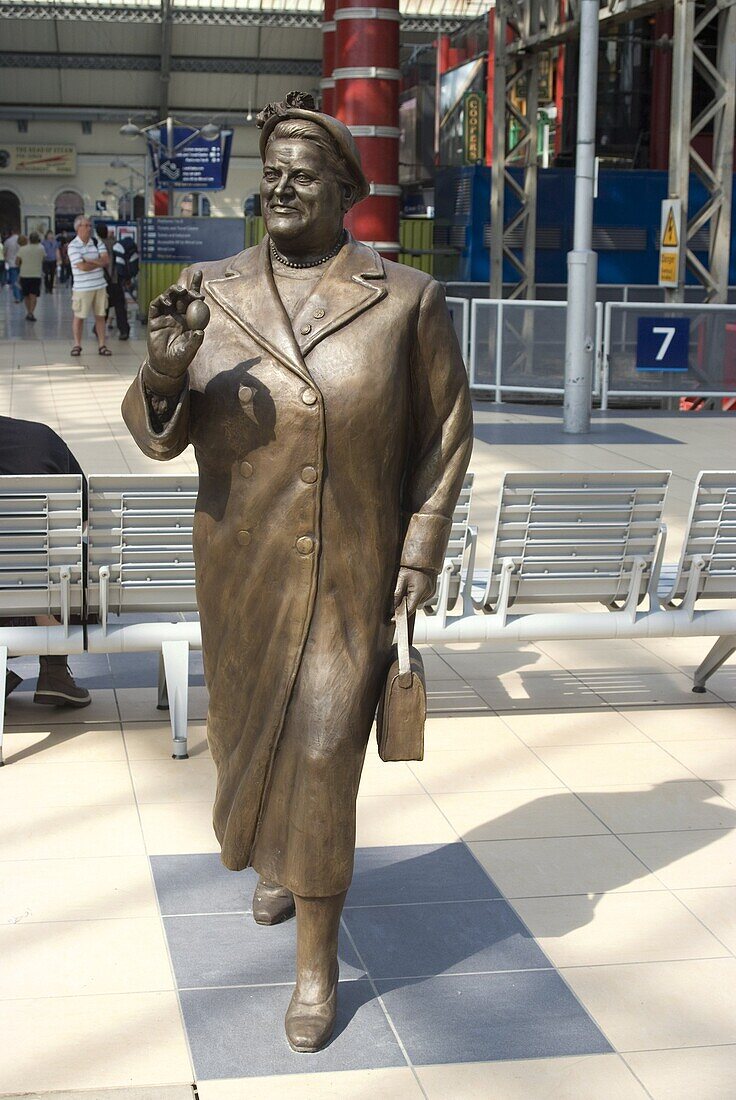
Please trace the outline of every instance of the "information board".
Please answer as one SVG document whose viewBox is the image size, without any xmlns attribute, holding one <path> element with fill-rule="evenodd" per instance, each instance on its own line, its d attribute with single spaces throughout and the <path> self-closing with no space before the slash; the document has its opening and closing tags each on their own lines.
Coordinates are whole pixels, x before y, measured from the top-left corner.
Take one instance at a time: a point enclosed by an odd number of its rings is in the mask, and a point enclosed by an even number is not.
<svg viewBox="0 0 736 1100">
<path fill-rule="evenodd" d="M 245 218 L 209 217 L 205 218 L 185 217 L 155 217 L 142 219 L 142 260 L 150 262 L 180 262 L 184 264 L 221 259 L 242 251 L 245 246 Z"/>
<path fill-rule="evenodd" d="M 636 366 L 638 371 L 669 371 L 684 372 L 688 370 L 688 364 L 690 321 L 689 317 L 676 317 L 646 316 L 638 318 L 637 333 Z"/>
<path fill-rule="evenodd" d="M 200 136 L 191 138 L 192 128 L 176 126 L 174 130 L 173 139 L 174 153 L 169 158 L 164 151 L 165 131 L 155 130 L 151 132 L 153 140 L 148 144 L 154 169 L 156 190 L 170 188 L 189 191 L 220 190 L 226 186 L 233 134 L 233 130 L 223 130 L 213 142 Z"/>
</svg>

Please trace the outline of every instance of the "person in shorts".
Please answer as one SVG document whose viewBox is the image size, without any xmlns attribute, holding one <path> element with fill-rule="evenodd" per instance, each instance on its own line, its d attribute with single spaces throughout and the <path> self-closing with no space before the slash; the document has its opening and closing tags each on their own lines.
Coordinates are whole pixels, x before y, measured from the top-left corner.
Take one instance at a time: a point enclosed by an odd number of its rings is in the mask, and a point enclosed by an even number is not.
<svg viewBox="0 0 736 1100">
<path fill-rule="evenodd" d="M 26 309 L 26 321 L 35 322 L 35 308 L 37 300 L 41 292 L 41 282 L 43 270 L 44 250 L 38 233 L 33 231 L 26 242 L 20 244 L 17 255 L 17 262 L 20 269 L 20 289 Z M 23 242 L 23 237 L 18 239 Z"/>
<path fill-rule="evenodd" d="M 84 215 L 78 215 L 74 223 L 76 235 L 68 247 L 68 259 L 71 266 L 73 282 L 72 299 L 73 319 L 72 323 L 74 344 L 71 350 L 71 356 L 79 356 L 83 352 L 81 344 L 84 320 L 92 313 L 95 320 L 95 330 L 98 342 L 98 353 L 103 356 L 111 356 L 111 352 L 105 343 L 105 329 L 107 310 L 107 281 L 104 273 L 110 262 L 105 244 L 92 234 L 92 221 Z"/>
</svg>

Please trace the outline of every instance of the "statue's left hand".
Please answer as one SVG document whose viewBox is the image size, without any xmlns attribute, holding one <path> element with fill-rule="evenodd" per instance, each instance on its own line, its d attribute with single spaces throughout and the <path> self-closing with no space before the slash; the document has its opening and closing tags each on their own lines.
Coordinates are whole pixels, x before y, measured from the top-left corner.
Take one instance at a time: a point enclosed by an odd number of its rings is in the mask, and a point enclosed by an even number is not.
<svg viewBox="0 0 736 1100">
<path fill-rule="evenodd" d="M 436 576 L 416 569 L 401 567 L 399 571 L 394 594 L 394 608 L 398 607 L 402 599 L 407 598 L 408 615 L 412 615 L 433 596 L 436 586 Z"/>
</svg>

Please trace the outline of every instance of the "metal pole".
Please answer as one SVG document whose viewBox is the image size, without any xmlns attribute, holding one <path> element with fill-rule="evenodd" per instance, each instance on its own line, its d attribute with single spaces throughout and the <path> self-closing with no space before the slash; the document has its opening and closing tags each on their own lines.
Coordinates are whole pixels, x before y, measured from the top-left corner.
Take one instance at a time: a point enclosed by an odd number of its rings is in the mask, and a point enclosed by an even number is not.
<svg viewBox="0 0 736 1100">
<path fill-rule="evenodd" d="M 173 158 L 174 152 L 174 122 L 170 115 L 166 120 L 167 158 Z M 171 217 L 175 212 L 175 194 L 173 186 L 168 187 L 168 213 Z"/>
<path fill-rule="evenodd" d="M 497 0 L 494 16 L 493 101 L 493 132 L 492 139 L 490 233 L 490 260 L 489 297 L 501 300 L 503 296 L 503 255 L 505 204 L 505 170 L 507 129 L 506 114 L 506 91 L 507 65 L 505 48 L 507 21 L 507 0 Z"/>
<path fill-rule="evenodd" d="M 670 121 L 668 189 L 668 198 L 681 200 L 681 221 L 677 228 L 680 244 L 677 288 L 665 288 L 665 301 L 670 302 L 683 302 L 686 267 L 689 179 L 690 166 L 689 155 L 692 109 L 693 57 L 695 6 L 694 0 L 673 0 L 673 52 Z"/>
<path fill-rule="evenodd" d="M 592 248 L 599 25 L 600 0 L 580 0 L 579 65 L 573 250 L 568 255 L 568 294 L 565 363 L 563 431 L 575 434 L 589 431 L 595 347 L 595 300 L 597 277 L 597 257 Z"/>
</svg>

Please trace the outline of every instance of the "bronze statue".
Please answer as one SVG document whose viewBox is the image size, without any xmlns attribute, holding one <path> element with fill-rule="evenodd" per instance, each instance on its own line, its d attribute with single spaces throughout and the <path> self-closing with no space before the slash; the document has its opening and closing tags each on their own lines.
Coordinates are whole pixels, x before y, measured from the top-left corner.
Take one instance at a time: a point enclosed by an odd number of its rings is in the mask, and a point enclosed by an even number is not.
<svg viewBox="0 0 736 1100">
<path fill-rule="evenodd" d="M 340 917 L 353 870 L 356 799 L 366 746 L 391 653 L 393 609 L 405 595 L 412 614 L 432 595 L 450 534 L 451 519 L 472 449 L 472 418 L 466 374 L 441 287 L 424 273 L 383 259 L 343 230 L 344 214 L 369 191 L 348 127 L 314 109 L 312 98 L 293 93 L 261 115 L 262 205 L 268 235 L 259 246 L 191 270 L 149 306 L 148 357 L 122 403 L 124 419 L 144 454 L 163 461 L 194 445 L 200 476 L 194 542 L 205 674 L 210 695 L 208 737 L 218 776 L 213 822 L 225 866 L 236 871 L 252 865 L 261 877 L 252 903 L 255 920 L 265 925 L 297 915 L 296 987 L 286 1014 L 286 1036 L 295 1051 L 316 1051 L 328 1041 L 334 1025 L 338 973 L 337 944 Z"/>
</svg>

